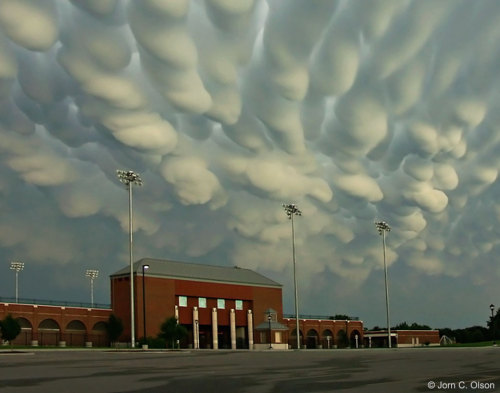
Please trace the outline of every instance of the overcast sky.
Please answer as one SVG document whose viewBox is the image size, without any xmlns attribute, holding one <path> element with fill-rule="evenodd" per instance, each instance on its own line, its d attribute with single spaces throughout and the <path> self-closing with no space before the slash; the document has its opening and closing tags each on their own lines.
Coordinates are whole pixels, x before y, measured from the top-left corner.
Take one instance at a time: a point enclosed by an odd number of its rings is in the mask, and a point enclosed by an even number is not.
<svg viewBox="0 0 500 393">
<path fill-rule="evenodd" d="M 24 261 L 25 269 L 20 275 L 20 297 L 90 301 L 90 286 L 84 270 L 94 268 L 101 272 L 95 283 L 95 301 L 109 304 L 109 275 L 128 264 L 128 194 L 116 177 L 116 169 L 133 170 L 141 174 L 145 186 L 134 189 L 134 258 L 153 257 L 253 269 L 283 284 L 284 312 L 294 313 L 291 227 L 281 203 L 296 203 L 304 214 L 295 220 L 300 313 L 328 315 L 343 313 L 360 317 L 368 327 L 386 326 L 382 242 L 373 222 L 384 219 L 393 227 L 386 240 L 392 323 L 415 321 L 437 327 L 462 327 L 486 323 L 491 302 L 500 307 L 500 185 L 497 178 L 500 165 L 500 2 L 496 0 L 153 0 L 131 1 L 97 0 L 1 0 L 0 11 L 0 296 L 14 296 L 14 273 L 8 269 L 11 260 Z"/>
</svg>

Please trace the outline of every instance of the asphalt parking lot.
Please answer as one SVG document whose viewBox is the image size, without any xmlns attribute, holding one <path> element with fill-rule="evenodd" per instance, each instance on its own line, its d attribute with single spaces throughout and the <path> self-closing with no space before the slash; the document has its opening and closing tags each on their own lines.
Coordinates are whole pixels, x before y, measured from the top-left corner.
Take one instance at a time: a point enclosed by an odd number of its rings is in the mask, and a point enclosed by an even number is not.
<svg viewBox="0 0 500 393">
<path fill-rule="evenodd" d="M 415 392 L 446 391 L 491 392 L 500 391 L 500 347 L 479 348 L 366 349 L 354 350 L 254 351 L 181 351 L 177 352 L 155 351 L 131 351 L 59 350 L 47 351 L 41 350 L 12 353 L 0 352 L 0 393 L 58 393 L 143 392 L 160 393 L 181 392 L 185 393 L 198 392 L 286 393 L 295 392 Z"/>
</svg>

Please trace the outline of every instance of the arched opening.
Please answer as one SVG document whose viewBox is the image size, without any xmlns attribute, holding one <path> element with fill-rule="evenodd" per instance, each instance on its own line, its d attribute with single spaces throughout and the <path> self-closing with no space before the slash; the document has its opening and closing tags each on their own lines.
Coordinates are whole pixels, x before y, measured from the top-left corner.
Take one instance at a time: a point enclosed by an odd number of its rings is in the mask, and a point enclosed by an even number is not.
<svg viewBox="0 0 500 393">
<path fill-rule="evenodd" d="M 289 344 L 291 348 L 297 348 L 297 336 L 296 329 L 293 329 L 289 338 Z M 303 334 L 301 330 L 299 330 L 299 335 L 300 344 L 303 345 Z"/>
<path fill-rule="evenodd" d="M 40 345 L 45 346 L 56 346 L 60 340 L 60 329 L 59 325 L 55 320 L 51 319 L 45 319 L 39 324 L 38 329 L 39 341 Z"/>
<path fill-rule="evenodd" d="M 329 329 L 325 329 L 322 333 L 322 342 L 323 348 L 329 349 L 333 348 L 334 343 L 334 339 L 333 332 Z"/>
<path fill-rule="evenodd" d="M 359 331 L 357 330 L 353 330 L 350 335 L 350 344 L 351 348 L 358 348 L 361 346 L 362 342 L 362 337 Z"/>
<path fill-rule="evenodd" d="M 72 346 L 84 346 L 86 339 L 86 328 L 83 322 L 79 320 L 73 320 L 67 324 L 65 331 L 65 340 L 67 345 Z"/>
<path fill-rule="evenodd" d="M 95 323 L 93 327 L 89 338 L 93 343 L 93 345 L 102 347 L 103 346 L 109 346 L 109 342 L 107 330 L 107 326 L 106 322 L 102 321 Z"/>
<path fill-rule="evenodd" d="M 32 325 L 31 323 L 28 319 L 21 317 L 17 318 L 16 319 L 19 324 L 21 328 L 21 332 L 20 333 L 13 342 L 14 345 L 30 345 L 32 338 Z"/>
<path fill-rule="evenodd" d="M 306 347 L 309 349 L 316 349 L 319 343 L 319 337 L 318 332 L 314 329 L 310 329 L 309 331 L 308 329 L 307 336 Z"/>
<path fill-rule="evenodd" d="M 92 329 L 92 331 L 102 332 L 106 332 L 107 331 L 107 327 L 106 322 L 102 321 L 95 323 Z"/>
</svg>

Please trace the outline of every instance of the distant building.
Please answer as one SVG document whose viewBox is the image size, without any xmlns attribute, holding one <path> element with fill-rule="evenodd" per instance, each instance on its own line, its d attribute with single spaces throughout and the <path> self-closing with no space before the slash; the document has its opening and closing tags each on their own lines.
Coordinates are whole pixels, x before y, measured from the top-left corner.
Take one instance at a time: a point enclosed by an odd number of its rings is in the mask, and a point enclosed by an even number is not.
<svg viewBox="0 0 500 393">
<path fill-rule="evenodd" d="M 394 347 L 409 347 L 432 346 L 436 346 L 440 345 L 440 338 L 438 330 L 391 330 L 391 345 Z M 387 347 L 387 339 L 388 334 L 387 330 L 382 330 L 378 331 L 364 331 L 364 343 L 367 348 L 377 347 Z"/>
<path fill-rule="evenodd" d="M 323 349 L 344 348 L 348 347 L 353 348 L 359 348 L 363 347 L 363 322 L 356 319 L 348 320 L 334 320 L 332 317 L 307 315 L 309 316 L 301 316 L 299 319 L 300 341 L 303 349 Z M 291 339 L 290 344 L 296 347 L 296 321 L 294 316 L 290 315 L 286 315 L 283 322 L 288 328 Z"/>
</svg>

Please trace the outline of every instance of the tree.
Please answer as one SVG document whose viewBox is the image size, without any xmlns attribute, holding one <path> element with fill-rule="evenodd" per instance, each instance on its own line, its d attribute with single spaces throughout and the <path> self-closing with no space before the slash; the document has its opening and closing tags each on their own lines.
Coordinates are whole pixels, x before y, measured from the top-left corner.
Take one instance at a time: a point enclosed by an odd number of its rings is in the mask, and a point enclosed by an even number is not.
<svg viewBox="0 0 500 393">
<path fill-rule="evenodd" d="M 172 316 L 168 318 L 161 324 L 160 329 L 159 337 L 165 339 L 167 346 L 171 343 L 171 348 L 175 348 L 175 343 L 177 340 L 181 340 L 186 337 L 188 333 L 186 328 L 178 323 L 176 318 Z"/>
<path fill-rule="evenodd" d="M 499 307 L 495 316 L 491 317 L 487 324 L 488 328 L 489 328 L 490 334 L 492 340 L 500 339 L 500 309 Z"/>
<path fill-rule="evenodd" d="M 441 328 L 440 330 L 439 328 L 439 333 L 440 337 L 445 336 L 451 338 L 455 337 L 454 332 L 452 329 L 448 328 Z"/>
<path fill-rule="evenodd" d="M 413 322 L 410 326 L 406 321 L 399 324 L 392 328 L 392 329 L 397 330 L 431 330 L 431 328 L 427 325 L 421 325 L 415 322 Z"/>
<path fill-rule="evenodd" d="M 3 340 L 9 341 L 12 350 L 13 340 L 19 335 L 21 331 L 21 327 L 17 320 L 15 320 L 9 313 L 0 323 L 1 336 Z"/>
<path fill-rule="evenodd" d="M 330 316 L 329 319 L 332 320 L 349 320 L 353 319 L 349 316 L 344 314 L 335 314 L 334 316 Z"/>
<path fill-rule="evenodd" d="M 122 320 L 112 313 L 109 317 L 108 321 L 106 324 L 106 328 L 110 342 L 110 344 L 112 344 L 118 340 L 118 339 L 121 335 L 124 329 Z"/>
</svg>

